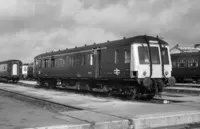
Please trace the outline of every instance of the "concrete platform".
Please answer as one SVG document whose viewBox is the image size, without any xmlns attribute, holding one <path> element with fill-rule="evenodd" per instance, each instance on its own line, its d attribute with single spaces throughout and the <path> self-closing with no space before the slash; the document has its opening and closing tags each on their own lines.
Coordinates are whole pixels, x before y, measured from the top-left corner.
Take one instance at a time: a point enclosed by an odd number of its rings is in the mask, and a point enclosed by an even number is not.
<svg viewBox="0 0 200 129">
<path fill-rule="evenodd" d="M 23 80 L 19 80 L 19 83 L 21 83 L 33 85 L 37 85 L 37 82 L 35 81 L 31 81 Z"/>
<path fill-rule="evenodd" d="M 35 107 L 26 103 L 20 102 L 22 101 L 14 100 L 12 99 L 7 97 L 1 96 L 0 99 L 0 128 L 3 129 L 21 129 L 31 127 L 35 127 L 54 126 L 58 126 L 63 124 L 67 125 L 80 124 L 88 124 L 85 122 L 80 120 L 65 116 L 65 118 L 62 117 L 62 116 L 37 107 Z"/>
<path fill-rule="evenodd" d="M 61 129 L 83 129 L 87 128 L 104 129 L 120 129 L 124 128 L 135 129 L 139 129 L 156 128 L 170 126 L 180 125 L 185 124 L 200 123 L 200 106 L 196 103 L 200 103 L 199 99 L 195 102 L 190 102 L 190 101 L 183 103 L 161 104 L 157 104 L 138 102 L 126 101 L 110 98 L 92 97 L 94 96 L 83 95 L 66 92 L 55 91 L 42 89 L 36 89 L 28 87 L 22 87 L 14 85 L 8 84 L 0 84 L 0 89 L 8 90 L 9 91 L 16 92 L 35 97 L 37 97 L 50 101 L 56 102 L 85 109 L 80 111 L 60 112 L 61 118 L 72 118 L 85 123 L 74 122 L 76 123 L 71 123 L 71 122 L 58 125 L 55 126 L 43 127 L 37 129 L 54 129 L 52 128 Z"/>
</svg>

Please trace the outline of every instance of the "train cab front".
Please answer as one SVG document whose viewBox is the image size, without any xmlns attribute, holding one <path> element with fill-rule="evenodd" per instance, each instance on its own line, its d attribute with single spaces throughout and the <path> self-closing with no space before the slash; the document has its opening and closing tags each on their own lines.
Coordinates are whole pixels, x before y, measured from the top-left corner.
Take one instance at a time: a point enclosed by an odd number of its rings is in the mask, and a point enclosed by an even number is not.
<svg viewBox="0 0 200 129">
<path fill-rule="evenodd" d="M 156 91 L 162 91 L 162 88 L 166 85 L 163 83 L 167 80 L 173 80 L 171 76 L 172 69 L 171 60 L 169 49 L 169 47 L 167 43 L 160 39 L 155 37 L 144 36 L 140 38 L 144 39 L 139 41 L 141 42 L 134 42 L 131 46 L 131 55 L 132 53 L 131 60 L 131 78 L 137 78 L 139 83 L 140 84 L 147 89 L 151 91 L 151 90 L 156 89 Z"/>
</svg>

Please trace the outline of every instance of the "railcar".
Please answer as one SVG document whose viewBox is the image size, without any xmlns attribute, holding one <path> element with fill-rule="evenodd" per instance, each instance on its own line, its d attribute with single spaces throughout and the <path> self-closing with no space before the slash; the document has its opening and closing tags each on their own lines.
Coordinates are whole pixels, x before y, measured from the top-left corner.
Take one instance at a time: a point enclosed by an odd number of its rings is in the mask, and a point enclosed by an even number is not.
<svg viewBox="0 0 200 129">
<path fill-rule="evenodd" d="M 28 74 L 28 64 L 23 64 L 22 67 L 22 74 L 21 79 L 26 79 L 26 78 Z"/>
<path fill-rule="evenodd" d="M 14 83 L 17 83 L 19 80 L 21 76 L 21 70 L 22 62 L 19 60 L 8 60 L 4 61 L 1 61 L 0 64 L 0 79 L 1 81 L 10 82 L 10 81 Z"/>
<path fill-rule="evenodd" d="M 186 82 L 184 81 L 196 82 L 200 83 L 200 52 L 185 52 L 183 53 L 177 53 L 171 54 L 172 64 L 173 69 L 172 74 L 176 79 L 177 82 Z"/>
<path fill-rule="evenodd" d="M 23 64 L 22 67 L 22 75 L 21 79 L 26 80 L 33 80 L 34 79 L 33 74 L 33 64 L 31 63 L 29 64 Z"/>
<path fill-rule="evenodd" d="M 134 99 L 144 96 L 151 99 L 156 95 L 154 94 L 160 93 L 165 85 L 166 80 L 169 83 L 173 83 L 173 79 L 171 76 L 172 67 L 171 63 L 171 59 L 169 53 L 169 48 L 168 43 L 156 37 L 144 35 L 137 36 L 128 38 L 123 38 L 119 40 L 111 41 L 107 41 L 107 42 L 89 45 L 85 45 L 80 47 L 44 53 L 39 55 L 34 58 L 34 75 L 40 85 L 55 88 L 58 81 L 63 86 L 69 88 L 80 90 L 84 90 L 97 91 L 104 92 L 110 94 L 122 94 Z"/>
</svg>

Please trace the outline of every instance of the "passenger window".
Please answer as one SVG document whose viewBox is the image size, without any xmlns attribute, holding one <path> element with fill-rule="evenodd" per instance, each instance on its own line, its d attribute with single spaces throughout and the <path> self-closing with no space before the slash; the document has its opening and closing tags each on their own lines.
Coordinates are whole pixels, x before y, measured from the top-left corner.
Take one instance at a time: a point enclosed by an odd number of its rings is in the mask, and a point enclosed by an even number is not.
<svg viewBox="0 0 200 129">
<path fill-rule="evenodd" d="M 45 66 L 45 60 L 42 60 L 42 68 L 46 67 Z"/>
<path fill-rule="evenodd" d="M 130 50 L 125 50 L 125 63 L 130 63 Z"/>
<path fill-rule="evenodd" d="M 194 67 L 198 67 L 198 59 L 191 59 L 189 60 L 188 61 L 188 67 L 190 68 Z"/>
<path fill-rule="evenodd" d="M 73 55 L 71 58 L 71 64 L 73 68 L 75 65 L 75 57 Z"/>
<path fill-rule="evenodd" d="M 64 65 L 64 61 L 62 57 L 60 57 L 56 59 L 56 67 L 63 67 Z"/>
<path fill-rule="evenodd" d="M 90 65 L 90 54 L 86 54 L 86 65 Z"/>
<path fill-rule="evenodd" d="M 178 60 L 178 62 L 177 67 L 182 68 L 188 67 L 187 66 L 187 60 Z"/>
<path fill-rule="evenodd" d="M 85 57 L 86 59 L 85 55 L 82 55 L 81 65 L 84 66 L 85 66 L 86 61 Z"/>
<path fill-rule="evenodd" d="M 40 68 L 42 67 L 42 60 L 38 60 L 39 69 Z"/>
<path fill-rule="evenodd" d="M 65 59 L 65 64 L 68 65 L 69 65 L 69 56 L 66 56 Z"/>
<path fill-rule="evenodd" d="M 176 62 L 172 62 L 172 67 L 175 68 L 176 68 Z"/>
<path fill-rule="evenodd" d="M 115 59 L 114 57 L 115 61 L 114 59 L 116 65 L 117 64 L 119 63 L 119 50 L 115 50 Z"/>
<path fill-rule="evenodd" d="M 198 64 L 199 60 L 197 59 L 195 59 L 195 67 L 198 67 Z"/>
<path fill-rule="evenodd" d="M 55 59 L 53 58 L 51 58 L 51 67 L 54 68 L 55 66 Z"/>
<path fill-rule="evenodd" d="M 38 65 L 39 64 L 37 59 L 36 61 L 35 59 L 35 65 Z"/>
<path fill-rule="evenodd" d="M 81 65 L 81 60 L 80 55 L 77 55 L 76 58 L 76 64 L 74 65 Z"/>
<path fill-rule="evenodd" d="M 45 63 L 44 66 L 45 68 L 48 67 L 48 59 L 45 59 L 44 62 Z"/>
</svg>

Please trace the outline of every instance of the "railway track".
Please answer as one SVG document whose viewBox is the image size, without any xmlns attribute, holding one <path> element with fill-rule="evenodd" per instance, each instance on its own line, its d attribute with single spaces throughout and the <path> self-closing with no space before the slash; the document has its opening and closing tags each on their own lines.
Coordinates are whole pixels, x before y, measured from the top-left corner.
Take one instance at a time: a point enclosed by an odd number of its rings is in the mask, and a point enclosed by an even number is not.
<svg viewBox="0 0 200 129">
<path fill-rule="evenodd" d="M 23 94 L 24 93 L 19 93 L 15 92 L 2 89 L 0 89 L 0 96 L 10 97 L 11 98 L 16 99 L 21 101 L 26 102 L 30 104 L 41 108 L 44 109 L 51 110 L 49 111 L 53 112 L 70 111 L 83 110 L 82 108 L 74 106 L 66 105 L 65 105 L 61 103 L 51 101 L 37 97 Z"/>
<path fill-rule="evenodd" d="M 106 94 L 99 92 L 82 91 L 72 90 L 74 89 L 69 89 L 61 87 L 58 86 L 56 89 L 50 89 L 43 87 L 39 87 L 38 85 L 34 85 L 22 83 L 19 83 L 15 84 L 15 85 L 27 87 L 36 88 L 40 88 L 54 91 L 57 92 L 55 91 L 62 92 L 68 92 L 78 94 L 92 96 L 92 97 L 107 98 L 113 99 L 121 101 L 128 101 L 133 102 L 131 101 L 142 103 L 140 102 L 145 103 L 150 103 L 161 104 L 176 103 L 180 103 L 184 101 L 169 100 L 162 98 L 157 97 L 152 99 L 153 100 L 149 100 L 142 98 L 136 100 L 130 99 L 125 96 L 121 95 L 117 95 L 109 96 Z M 60 105 L 63 106 L 65 105 Z M 74 108 L 73 106 L 72 108 Z"/>
<path fill-rule="evenodd" d="M 72 106 L 73 104 L 73 102 L 71 103 L 72 105 L 68 105 L 68 103 L 63 104 L 56 101 L 57 102 L 53 101 L 55 102 L 50 101 L 51 99 L 48 100 L 44 99 L 46 97 L 34 97 L 38 95 L 37 94 L 29 96 L 29 94 L 25 94 L 25 92 L 21 92 L 17 90 L 16 91 L 16 92 L 9 91 L 9 87 L 6 91 L 7 87 L 5 90 L 0 89 L 0 95 L 2 95 L 14 98 L 14 99 L 18 99 L 33 104 L 37 106 L 39 105 L 41 107 L 54 112 L 63 116 L 62 118 L 64 119 L 66 117 L 72 117 L 74 116 L 69 116 L 70 112 L 69 114 L 66 113 L 65 115 L 65 112 L 76 111 L 80 112 L 85 111 L 94 112 L 92 113 L 107 115 L 105 116 L 110 116 L 127 120 L 132 121 L 132 119 L 129 120 L 129 118 L 116 114 L 108 113 L 109 112 L 104 112 L 83 107 L 84 108 L 78 107 L 81 105 L 77 106 Z M 134 100 L 134 103 L 136 103 L 136 105 L 140 103 L 143 105 L 145 103 L 152 103 L 149 105 L 154 104 L 152 105 L 156 104 L 160 105 L 161 104 L 166 104 L 171 103 L 171 104 L 175 103 L 177 104 L 180 102 L 165 100 L 161 98 L 162 99 L 160 99 L 155 98 L 150 101 L 140 100 Z M 61 89 L 57 88 L 59 89 L 53 90 L 49 90 L 56 94 L 58 94 L 54 92 L 62 93 L 60 91 Z M 28 86 L 34 88 L 33 91 L 33 92 L 37 92 L 34 85 L 30 85 Z M 121 99 L 124 99 L 120 97 L 115 99 L 120 100 L 117 102 L 122 102 L 125 101 Z M 93 124 L 91 121 L 83 120 L 86 122 Z M 70 90 L 67 91 L 70 92 L 74 92 L 76 91 Z M 94 97 L 93 94 L 87 93 L 90 95 L 92 95 L 92 97 Z M 103 106 L 104 101 L 102 101 L 101 103 Z M 133 100 L 125 100 L 130 102 Z M 73 118 L 77 119 L 80 117 L 75 117 Z M 27 85 L 22 85 L 25 87 L 27 87 Z M 31 90 L 29 88 L 25 90 Z M 16 84 L 19 86 L 20 86 L 20 84 Z M 96 99 L 93 101 L 95 105 L 95 102 L 94 102 Z M 61 91 L 64 93 L 67 93 L 65 92 Z M 82 99 L 85 100 L 85 99 L 86 98 Z M 155 105 L 156 107 L 158 105 Z M 21 88 L 23 89 L 25 88 Z M 41 90 L 43 90 L 42 88 Z M 20 90 L 22 91 L 24 90 Z M 175 129 L 174 127 L 173 129 Z"/>
</svg>

